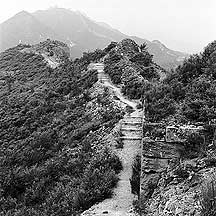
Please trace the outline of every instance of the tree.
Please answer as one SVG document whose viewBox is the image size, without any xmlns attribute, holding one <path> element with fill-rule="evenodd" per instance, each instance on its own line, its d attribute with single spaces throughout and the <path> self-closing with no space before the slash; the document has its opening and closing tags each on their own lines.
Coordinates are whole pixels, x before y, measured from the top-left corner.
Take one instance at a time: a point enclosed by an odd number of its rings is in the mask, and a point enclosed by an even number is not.
<svg viewBox="0 0 216 216">
<path fill-rule="evenodd" d="M 144 42 L 144 43 L 140 45 L 140 48 L 142 52 L 146 52 L 147 48 L 147 43 Z"/>
</svg>

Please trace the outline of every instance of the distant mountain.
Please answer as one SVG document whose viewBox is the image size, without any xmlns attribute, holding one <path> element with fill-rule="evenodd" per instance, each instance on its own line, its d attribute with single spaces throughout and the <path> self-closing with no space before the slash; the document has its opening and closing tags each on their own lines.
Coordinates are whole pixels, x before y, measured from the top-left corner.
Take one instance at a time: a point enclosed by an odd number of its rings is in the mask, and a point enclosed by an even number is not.
<svg viewBox="0 0 216 216">
<path fill-rule="evenodd" d="M 85 15 L 79 12 L 61 8 L 54 8 L 46 10 L 40 10 L 33 13 L 32 14 L 25 11 L 22 11 L 0 25 L 0 38 L 1 36 L 0 52 L 19 43 L 26 43 L 35 44 L 48 38 L 52 39 L 56 39 L 66 43 L 70 48 L 71 57 L 73 58 L 81 56 L 83 52 L 91 51 L 97 48 L 104 48 L 112 41 L 119 41 L 125 38 L 131 38 L 139 44 L 144 42 L 147 43 L 150 53 L 154 55 L 154 61 L 161 66 L 165 68 L 171 68 L 180 64 L 184 58 L 188 56 L 187 54 L 171 50 L 161 43 L 157 41 L 150 42 L 150 41 L 140 38 L 126 35 L 108 25 L 108 24 L 101 22 L 96 22 Z"/>
<path fill-rule="evenodd" d="M 51 29 L 41 22 L 31 14 L 25 11 L 22 11 L 17 14 L 0 25 L 0 51 L 2 51 L 10 47 L 16 46 L 17 44 L 22 43 L 37 43 L 44 40 L 48 38 L 58 38 L 56 33 Z"/>
<path fill-rule="evenodd" d="M 44 23 L 48 26 L 56 31 L 61 36 L 61 40 L 65 42 L 70 46 L 71 52 L 72 57 L 82 56 L 83 51 L 87 51 L 92 50 L 98 48 L 103 48 L 108 45 L 112 41 L 118 41 L 128 36 L 121 33 L 122 32 L 115 31 L 102 25 L 95 22 L 79 12 L 74 12 L 70 10 L 59 8 L 56 8 L 48 10 L 42 11 L 38 11 L 33 14 L 40 22 Z"/>
<path fill-rule="evenodd" d="M 155 56 L 153 58 L 156 63 L 166 69 L 174 68 L 179 65 L 183 62 L 185 58 L 189 57 L 189 54 L 177 51 L 172 50 L 166 47 L 164 44 L 157 40 L 154 40 L 151 42 L 145 39 L 143 39 L 136 37 L 132 37 L 132 39 L 136 41 L 139 45 L 143 43 L 146 43 L 148 48 L 149 53 L 150 53 Z"/>
</svg>

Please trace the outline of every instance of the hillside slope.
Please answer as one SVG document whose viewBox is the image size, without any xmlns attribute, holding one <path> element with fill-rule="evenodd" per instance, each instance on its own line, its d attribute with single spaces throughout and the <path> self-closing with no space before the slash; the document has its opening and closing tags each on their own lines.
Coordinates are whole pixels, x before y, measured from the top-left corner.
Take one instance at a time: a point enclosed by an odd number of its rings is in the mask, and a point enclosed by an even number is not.
<svg viewBox="0 0 216 216">
<path fill-rule="evenodd" d="M 120 160 L 113 152 L 109 144 L 114 142 L 108 138 L 116 123 L 123 117 L 123 110 L 115 103 L 105 88 L 98 83 L 96 70 L 88 70 L 89 63 L 97 58 L 93 52 L 74 62 L 69 60 L 66 45 L 61 42 L 49 40 L 33 46 L 27 45 L 20 45 L 0 53 L 0 131 L 0 209 L 0 215 L 29 215 L 33 216 L 62 215 L 77 215 L 97 202 L 111 196 L 113 188 L 118 181 L 118 174 L 122 167 Z M 50 56 L 57 62 L 61 64 L 51 69 L 49 62 L 43 55 Z"/>
<path fill-rule="evenodd" d="M 105 67 L 105 71 L 111 78 L 114 84 L 121 85 L 123 93 L 127 96 L 132 99 L 141 99 L 146 86 L 151 82 L 155 82 L 159 81 L 161 77 L 164 73 L 164 71 L 161 67 L 154 63 L 152 55 L 148 52 L 147 46 L 140 46 L 133 40 L 129 39 L 125 39 L 118 43 L 114 43 L 110 44 L 107 48 L 109 50 L 107 55 L 104 58 Z"/>
</svg>

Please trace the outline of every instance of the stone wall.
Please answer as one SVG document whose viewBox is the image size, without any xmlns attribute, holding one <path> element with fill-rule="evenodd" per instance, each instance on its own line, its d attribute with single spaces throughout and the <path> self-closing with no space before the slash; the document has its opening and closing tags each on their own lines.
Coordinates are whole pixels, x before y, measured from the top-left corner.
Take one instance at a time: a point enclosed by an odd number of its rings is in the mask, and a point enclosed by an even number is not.
<svg viewBox="0 0 216 216">
<path fill-rule="evenodd" d="M 199 133 L 203 131 L 204 130 L 203 126 L 185 125 L 175 125 L 171 126 L 167 126 L 166 129 L 166 141 L 168 142 L 185 141 L 186 137 L 187 136 L 192 133 Z"/>
<path fill-rule="evenodd" d="M 171 161 L 180 159 L 180 151 L 183 147 L 181 142 L 165 142 L 165 127 L 159 124 L 158 130 L 161 131 L 161 137 L 156 137 L 156 141 L 148 137 L 144 138 L 142 142 L 141 166 L 140 187 L 140 199 L 141 209 L 144 210 L 147 202 L 151 197 L 154 191 L 157 186 L 160 179 L 162 173 L 166 171 Z M 150 137 L 152 134 L 152 125 L 144 125 L 144 135 L 148 134 Z"/>
</svg>

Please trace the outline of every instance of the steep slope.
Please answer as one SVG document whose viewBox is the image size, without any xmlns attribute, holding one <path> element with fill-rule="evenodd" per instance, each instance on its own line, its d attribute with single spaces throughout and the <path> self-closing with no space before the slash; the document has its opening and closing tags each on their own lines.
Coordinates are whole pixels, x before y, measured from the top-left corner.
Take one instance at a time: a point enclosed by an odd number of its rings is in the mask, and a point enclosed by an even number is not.
<svg viewBox="0 0 216 216">
<path fill-rule="evenodd" d="M 48 38 L 60 40 L 67 43 L 71 51 L 71 57 L 73 58 L 81 56 L 83 52 L 94 50 L 97 48 L 101 49 L 108 45 L 111 41 L 119 41 L 125 38 L 132 38 L 139 44 L 146 42 L 148 45 L 150 53 L 154 55 L 154 61 L 167 69 L 174 67 L 182 62 L 182 58 L 187 57 L 184 53 L 173 51 L 169 49 L 161 49 L 161 44 L 157 43 L 153 43 L 147 40 L 140 38 L 126 35 L 106 24 L 96 22 L 79 12 L 75 12 L 67 9 L 59 8 L 54 8 L 46 10 L 40 10 L 30 14 L 26 12 L 21 12 L 0 25 L 1 44 L 0 49 L 1 51 L 12 46 L 16 45 L 21 41 L 33 44 Z"/>
</svg>

